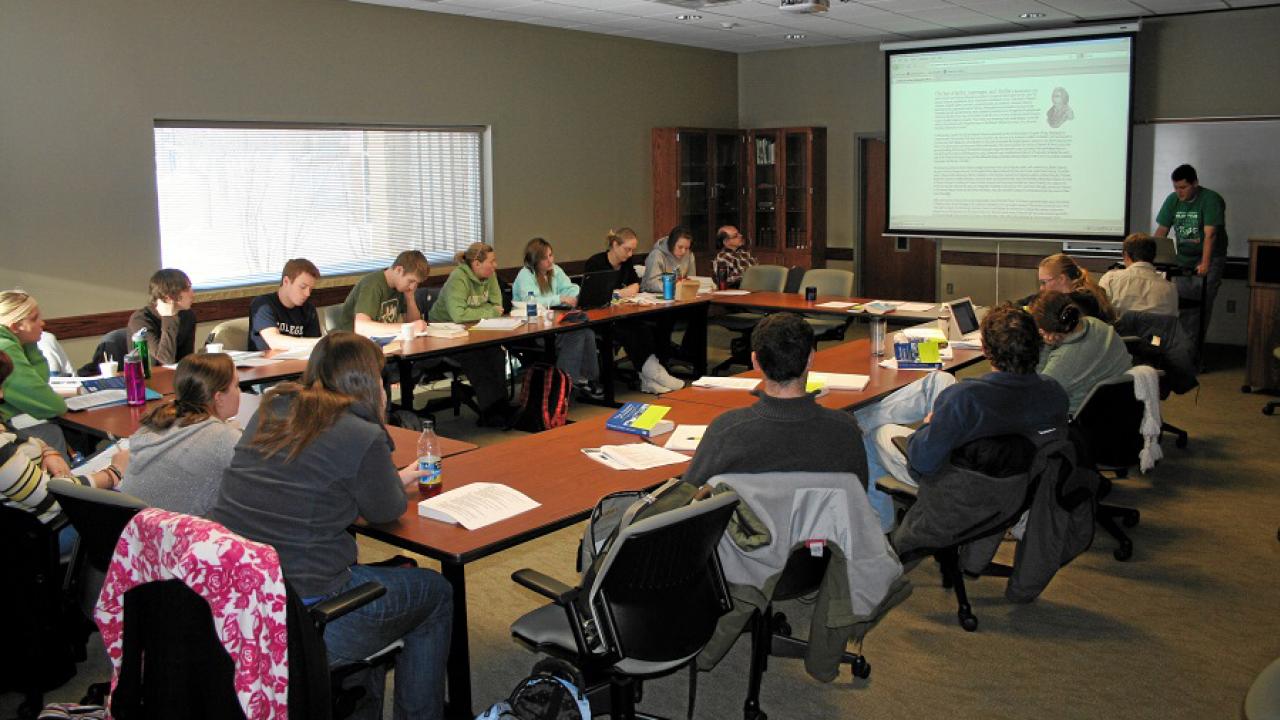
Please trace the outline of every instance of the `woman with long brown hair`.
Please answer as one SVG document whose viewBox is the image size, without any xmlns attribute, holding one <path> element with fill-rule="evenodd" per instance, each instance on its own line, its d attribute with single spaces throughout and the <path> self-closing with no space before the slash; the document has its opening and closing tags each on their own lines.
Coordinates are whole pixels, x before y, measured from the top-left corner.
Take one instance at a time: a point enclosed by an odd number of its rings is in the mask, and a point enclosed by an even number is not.
<svg viewBox="0 0 1280 720">
<path fill-rule="evenodd" d="M 531 298 L 534 303 L 544 306 L 568 305 L 576 307 L 580 289 L 555 262 L 553 247 L 544 238 L 533 238 L 526 245 L 523 264 L 512 285 L 513 302 L 528 302 Z M 556 334 L 556 365 L 570 375 L 579 394 L 598 401 L 604 399 L 604 389 L 596 382 L 599 377 L 599 363 L 594 331 L 585 328 Z"/>
<path fill-rule="evenodd" d="M 445 663 L 450 638 L 452 595 L 448 583 L 436 572 L 415 568 L 356 565 L 357 545 L 347 529 L 359 516 L 374 524 L 399 519 L 421 473 L 414 464 L 397 471 L 391 459 L 392 442 L 385 429 L 385 398 L 381 378 L 384 355 L 375 343 L 354 333 L 338 331 L 323 337 L 314 348 L 301 382 L 280 384 L 267 392 L 236 449 L 209 517 L 248 539 L 268 543 L 277 550 L 285 577 L 308 605 L 371 580 L 387 588 L 384 596 L 328 624 L 324 636 L 331 664 L 357 662 L 399 638 L 406 644 L 397 662 L 393 718 L 441 718 L 443 711 Z M 365 678 L 365 689 L 379 706 L 384 692 L 382 676 Z"/>
<path fill-rule="evenodd" d="M 242 430 L 234 420 L 240 405 L 239 381 L 233 361 L 224 353 L 186 355 L 178 364 L 174 377 L 175 397 L 143 415 L 140 429 L 129 440 L 132 460 L 120 489 L 165 510 L 200 516 L 207 514 L 216 498 L 223 471 L 230 465 L 235 446 L 240 441 Z"/>
</svg>

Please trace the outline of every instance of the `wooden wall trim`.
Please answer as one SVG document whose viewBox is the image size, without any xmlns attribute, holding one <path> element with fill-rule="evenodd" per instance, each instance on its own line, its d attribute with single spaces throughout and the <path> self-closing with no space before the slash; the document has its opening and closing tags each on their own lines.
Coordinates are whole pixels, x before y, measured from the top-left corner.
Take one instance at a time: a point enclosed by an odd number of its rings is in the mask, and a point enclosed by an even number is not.
<svg viewBox="0 0 1280 720">
<path fill-rule="evenodd" d="M 132 309 L 46 319 L 45 329 L 62 340 L 86 337 L 99 337 L 111 331 L 127 326 L 129 317 L 135 310 Z M 213 322 L 248 316 L 249 307 L 255 295 L 196 302 L 193 307 L 199 322 Z M 312 302 L 320 307 L 342 303 L 354 285 L 354 283 L 315 289 L 312 294 Z M 585 260 L 578 260 L 559 263 L 568 275 L 582 274 Z M 511 283 L 519 272 L 520 266 L 498 269 L 498 276 L 503 282 Z M 447 274 L 431 275 L 425 283 L 429 286 L 439 286 L 444 284 Z"/>
<path fill-rule="evenodd" d="M 997 265 L 997 253 L 944 250 L 941 253 L 941 263 L 945 265 L 957 265 L 995 268 Z M 1043 257 L 1038 255 L 1012 254 L 999 254 L 998 265 L 1002 268 L 1027 269 L 1036 269 Z M 1076 257 L 1076 261 L 1091 272 L 1097 274 L 1104 272 L 1116 263 L 1119 259 Z"/>
<path fill-rule="evenodd" d="M 836 261 L 853 261 L 854 257 L 852 248 L 836 247 L 827 247 L 825 250 L 825 259 Z"/>
</svg>

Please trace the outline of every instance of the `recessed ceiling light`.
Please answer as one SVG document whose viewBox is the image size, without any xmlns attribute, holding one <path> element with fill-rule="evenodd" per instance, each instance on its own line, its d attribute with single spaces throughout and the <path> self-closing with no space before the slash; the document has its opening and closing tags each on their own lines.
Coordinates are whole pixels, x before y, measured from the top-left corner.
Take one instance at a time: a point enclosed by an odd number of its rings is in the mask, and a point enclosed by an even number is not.
<svg viewBox="0 0 1280 720">
<path fill-rule="evenodd" d="M 1045 13 L 1035 12 L 1025 12 L 1020 14 L 1020 18 L 1025 19 L 1036 19 L 1045 17 Z"/>
<path fill-rule="evenodd" d="M 785 38 L 789 40 L 798 40 L 803 39 L 807 36 L 802 33 L 792 33 L 785 35 Z"/>
<path fill-rule="evenodd" d="M 677 20 L 687 21 L 694 20 L 701 20 L 703 16 L 695 14 L 682 14 L 675 16 Z"/>
</svg>

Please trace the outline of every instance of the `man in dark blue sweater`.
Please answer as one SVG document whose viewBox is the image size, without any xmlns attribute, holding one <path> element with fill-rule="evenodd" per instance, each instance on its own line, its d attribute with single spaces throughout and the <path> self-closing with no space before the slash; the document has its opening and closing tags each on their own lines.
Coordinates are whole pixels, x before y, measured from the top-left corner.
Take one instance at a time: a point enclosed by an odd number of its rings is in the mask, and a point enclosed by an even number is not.
<svg viewBox="0 0 1280 720">
<path fill-rule="evenodd" d="M 918 477 L 937 471 L 947 463 L 953 450 L 975 439 L 1008 434 L 1032 435 L 1042 430 L 1066 426 L 1068 419 L 1068 398 L 1058 382 L 1035 373 L 1043 341 L 1030 314 L 1007 303 L 991 310 L 981 324 L 983 351 L 993 367 L 992 373 L 958 382 L 947 373 L 935 372 L 887 397 L 884 401 L 854 413 L 865 434 L 870 471 L 868 496 L 881 516 L 883 530 L 893 529 L 893 507 L 888 497 L 874 488 L 874 481 L 887 473 L 903 483 L 916 485 Z M 893 437 L 910 435 L 906 459 L 892 443 Z M 904 425 L 916 422 L 924 422 L 916 431 Z"/>
</svg>

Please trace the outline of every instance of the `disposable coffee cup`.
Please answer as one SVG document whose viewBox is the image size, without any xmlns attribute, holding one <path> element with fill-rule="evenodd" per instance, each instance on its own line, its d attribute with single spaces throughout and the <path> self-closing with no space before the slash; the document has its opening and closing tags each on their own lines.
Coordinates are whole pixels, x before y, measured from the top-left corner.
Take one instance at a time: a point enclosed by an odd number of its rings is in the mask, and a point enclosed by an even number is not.
<svg viewBox="0 0 1280 720">
<path fill-rule="evenodd" d="M 400 329 L 400 338 L 404 341 L 411 341 L 415 335 L 414 323 L 402 323 Z"/>
<path fill-rule="evenodd" d="M 218 353 L 223 353 L 223 343 L 208 343 L 205 348 L 205 352 L 209 354 Z"/>
<path fill-rule="evenodd" d="M 118 361 L 105 361 L 99 363 L 98 366 L 101 377 L 113 377 L 117 375 L 118 369 Z"/>
<path fill-rule="evenodd" d="M 812 302 L 816 301 L 817 294 L 817 290 L 816 286 L 809 286 L 805 288 L 805 300 L 808 302 Z"/>
</svg>

